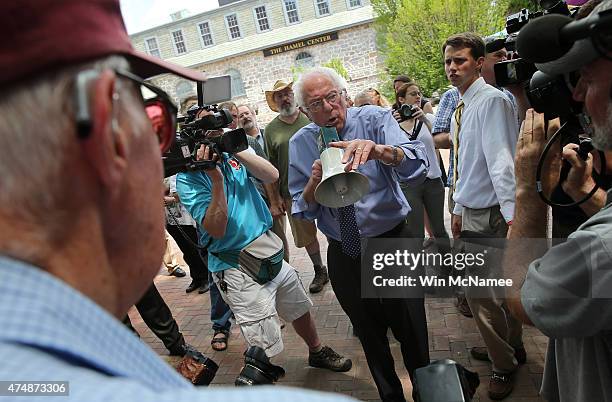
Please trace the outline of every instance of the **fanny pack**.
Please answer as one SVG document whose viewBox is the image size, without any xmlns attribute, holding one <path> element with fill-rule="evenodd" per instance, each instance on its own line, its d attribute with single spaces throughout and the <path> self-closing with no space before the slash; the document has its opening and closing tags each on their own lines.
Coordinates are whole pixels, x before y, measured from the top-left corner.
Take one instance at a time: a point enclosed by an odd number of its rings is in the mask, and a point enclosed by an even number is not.
<svg viewBox="0 0 612 402">
<path fill-rule="evenodd" d="M 282 241 L 277 235 L 269 230 L 240 250 L 233 250 L 221 252 L 213 252 L 212 254 L 224 262 L 232 266 L 237 268 L 249 276 L 258 283 L 262 285 L 274 279 L 278 274 L 282 268 L 284 253 L 284 249 Z"/>
</svg>

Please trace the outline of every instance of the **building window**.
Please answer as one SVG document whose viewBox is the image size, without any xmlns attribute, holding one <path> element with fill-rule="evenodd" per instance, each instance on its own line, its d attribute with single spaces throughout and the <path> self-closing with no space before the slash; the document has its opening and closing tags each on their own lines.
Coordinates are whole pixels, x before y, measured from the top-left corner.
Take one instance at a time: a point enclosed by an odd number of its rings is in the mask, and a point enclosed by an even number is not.
<svg viewBox="0 0 612 402">
<path fill-rule="evenodd" d="M 363 6 L 362 1 L 363 0 L 347 0 L 347 7 L 350 9 Z"/>
<path fill-rule="evenodd" d="M 231 94 L 232 98 L 240 96 L 245 95 L 245 91 L 244 86 L 241 75 L 239 71 L 235 69 L 231 69 L 226 71 L 226 75 L 230 75 L 231 79 Z"/>
<path fill-rule="evenodd" d="M 314 67 L 314 59 L 310 53 L 306 52 L 301 52 L 296 56 L 295 61 L 297 66 L 304 68 L 310 68 Z"/>
<path fill-rule="evenodd" d="M 330 7 L 329 0 L 315 0 L 315 5 L 316 15 L 319 17 L 323 16 L 330 15 Z"/>
<path fill-rule="evenodd" d="M 253 9 L 256 22 L 257 31 L 262 32 L 270 30 L 270 26 L 268 18 L 267 13 L 266 7 L 264 5 L 256 7 Z"/>
<path fill-rule="evenodd" d="M 286 18 L 287 24 L 292 24 L 299 23 L 300 21 L 297 5 L 297 0 L 283 0 L 285 16 Z"/>
<path fill-rule="evenodd" d="M 202 46 L 205 47 L 211 46 L 214 44 L 210 27 L 210 23 L 207 21 L 198 24 L 198 32 L 199 30 Z"/>
<path fill-rule="evenodd" d="M 161 56 L 158 45 L 157 39 L 154 37 L 150 38 L 145 39 L 145 46 L 147 53 L 151 55 L 156 57 L 161 58 Z"/>
<path fill-rule="evenodd" d="M 187 49 L 185 43 L 182 30 L 171 31 L 174 46 L 176 53 L 179 55 L 187 53 Z"/>
<path fill-rule="evenodd" d="M 241 34 L 238 21 L 237 15 L 235 13 L 233 14 L 227 15 L 225 18 L 226 25 L 230 39 L 237 39 L 241 38 Z"/>
</svg>

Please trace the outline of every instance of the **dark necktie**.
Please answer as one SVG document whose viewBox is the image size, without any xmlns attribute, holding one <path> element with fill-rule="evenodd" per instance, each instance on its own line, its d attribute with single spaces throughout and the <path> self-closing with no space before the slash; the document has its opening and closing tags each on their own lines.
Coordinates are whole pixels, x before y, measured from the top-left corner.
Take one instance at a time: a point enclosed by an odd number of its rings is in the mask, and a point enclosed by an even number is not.
<svg viewBox="0 0 612 402">
<path fill-rule="evenodd" d="M 357 225 L 354 205 L 349 205 L 349 206 L 338 208 L 339 215 L 338 219 L 340 228 L 340 232 L 342 248 L 343 253 L 353 258 L 357 258 L 360 256 L 361 252 L 360 233 Z"/>
</svg>

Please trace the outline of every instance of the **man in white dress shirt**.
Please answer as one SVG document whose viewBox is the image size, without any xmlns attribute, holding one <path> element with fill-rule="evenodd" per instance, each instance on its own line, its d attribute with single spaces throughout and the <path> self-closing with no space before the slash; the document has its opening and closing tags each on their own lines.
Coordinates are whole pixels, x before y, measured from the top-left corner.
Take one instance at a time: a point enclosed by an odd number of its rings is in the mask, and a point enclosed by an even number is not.
<svg viewBox="0 0 612 402">
<path fill-rule="evenodd" d="M 452 84 L 458 88 L 461 98 L 453 116 L 450 135 L 455 153 L 455 191 L 453 197 L 455 203 L 451 225 L 454 238 L 465 237 L 469 234 L 473 237 L 504 238 L 513 219 L 515 193 L 514 154 L 519 130 L 515 109 L 504 94 L 484 81 L 480 74 L 485 54 L 485 44 L 479 36 L 471 33 L 464 33 L 449 37 L 443 47 L 446 74 Z M 524 362 L 525 356 L 522 340 L 522 328 L 520 323 L 508 314 L 502 297 L 498 296 L 493 288 L 487 290 L 479 289 L 476 295 L 474 288 L 466 288 L 466 295 L 479 330 L 487 348 L 476 348 L 470 352 L 478 359 L 479 351 L 491 360 L 493 373 L 489 385 L 489 395 L 491 399 L 501 399 L 509 395 L 513 387 L 512 377 L 520 362 Z"/>
</svg>

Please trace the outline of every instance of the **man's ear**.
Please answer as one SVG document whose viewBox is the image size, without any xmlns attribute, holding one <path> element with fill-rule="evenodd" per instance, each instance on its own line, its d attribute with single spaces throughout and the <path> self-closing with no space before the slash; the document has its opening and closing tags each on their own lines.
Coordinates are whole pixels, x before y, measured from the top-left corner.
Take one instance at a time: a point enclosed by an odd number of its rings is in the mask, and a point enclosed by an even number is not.
<svg viewBox="0 0 612 402">
<path fill-rule="evenodd" d="M 117 95 L 115 91 L 117 77 L 111 70 L 104 70 L 91 84 L 89 92 L 89 101 L 92 119 L 92 125 L 89 137 L 82 141 L 83 151 L 106 191 L 112 193 L 118 190 L 122 175 L 127 165 L 127 148 L 126 139 L 117 121 L 118 111 L 112 109 L 118 107 L 118 103 L 114 99 Z"/>
<path fill-rule="evenodd" d="M 481 72 L 482 70 L 483 65 L 485 60 L 485 58 L 483 55 L 476 60 L 477 64 L 478 71 Z"/>
</svg>

